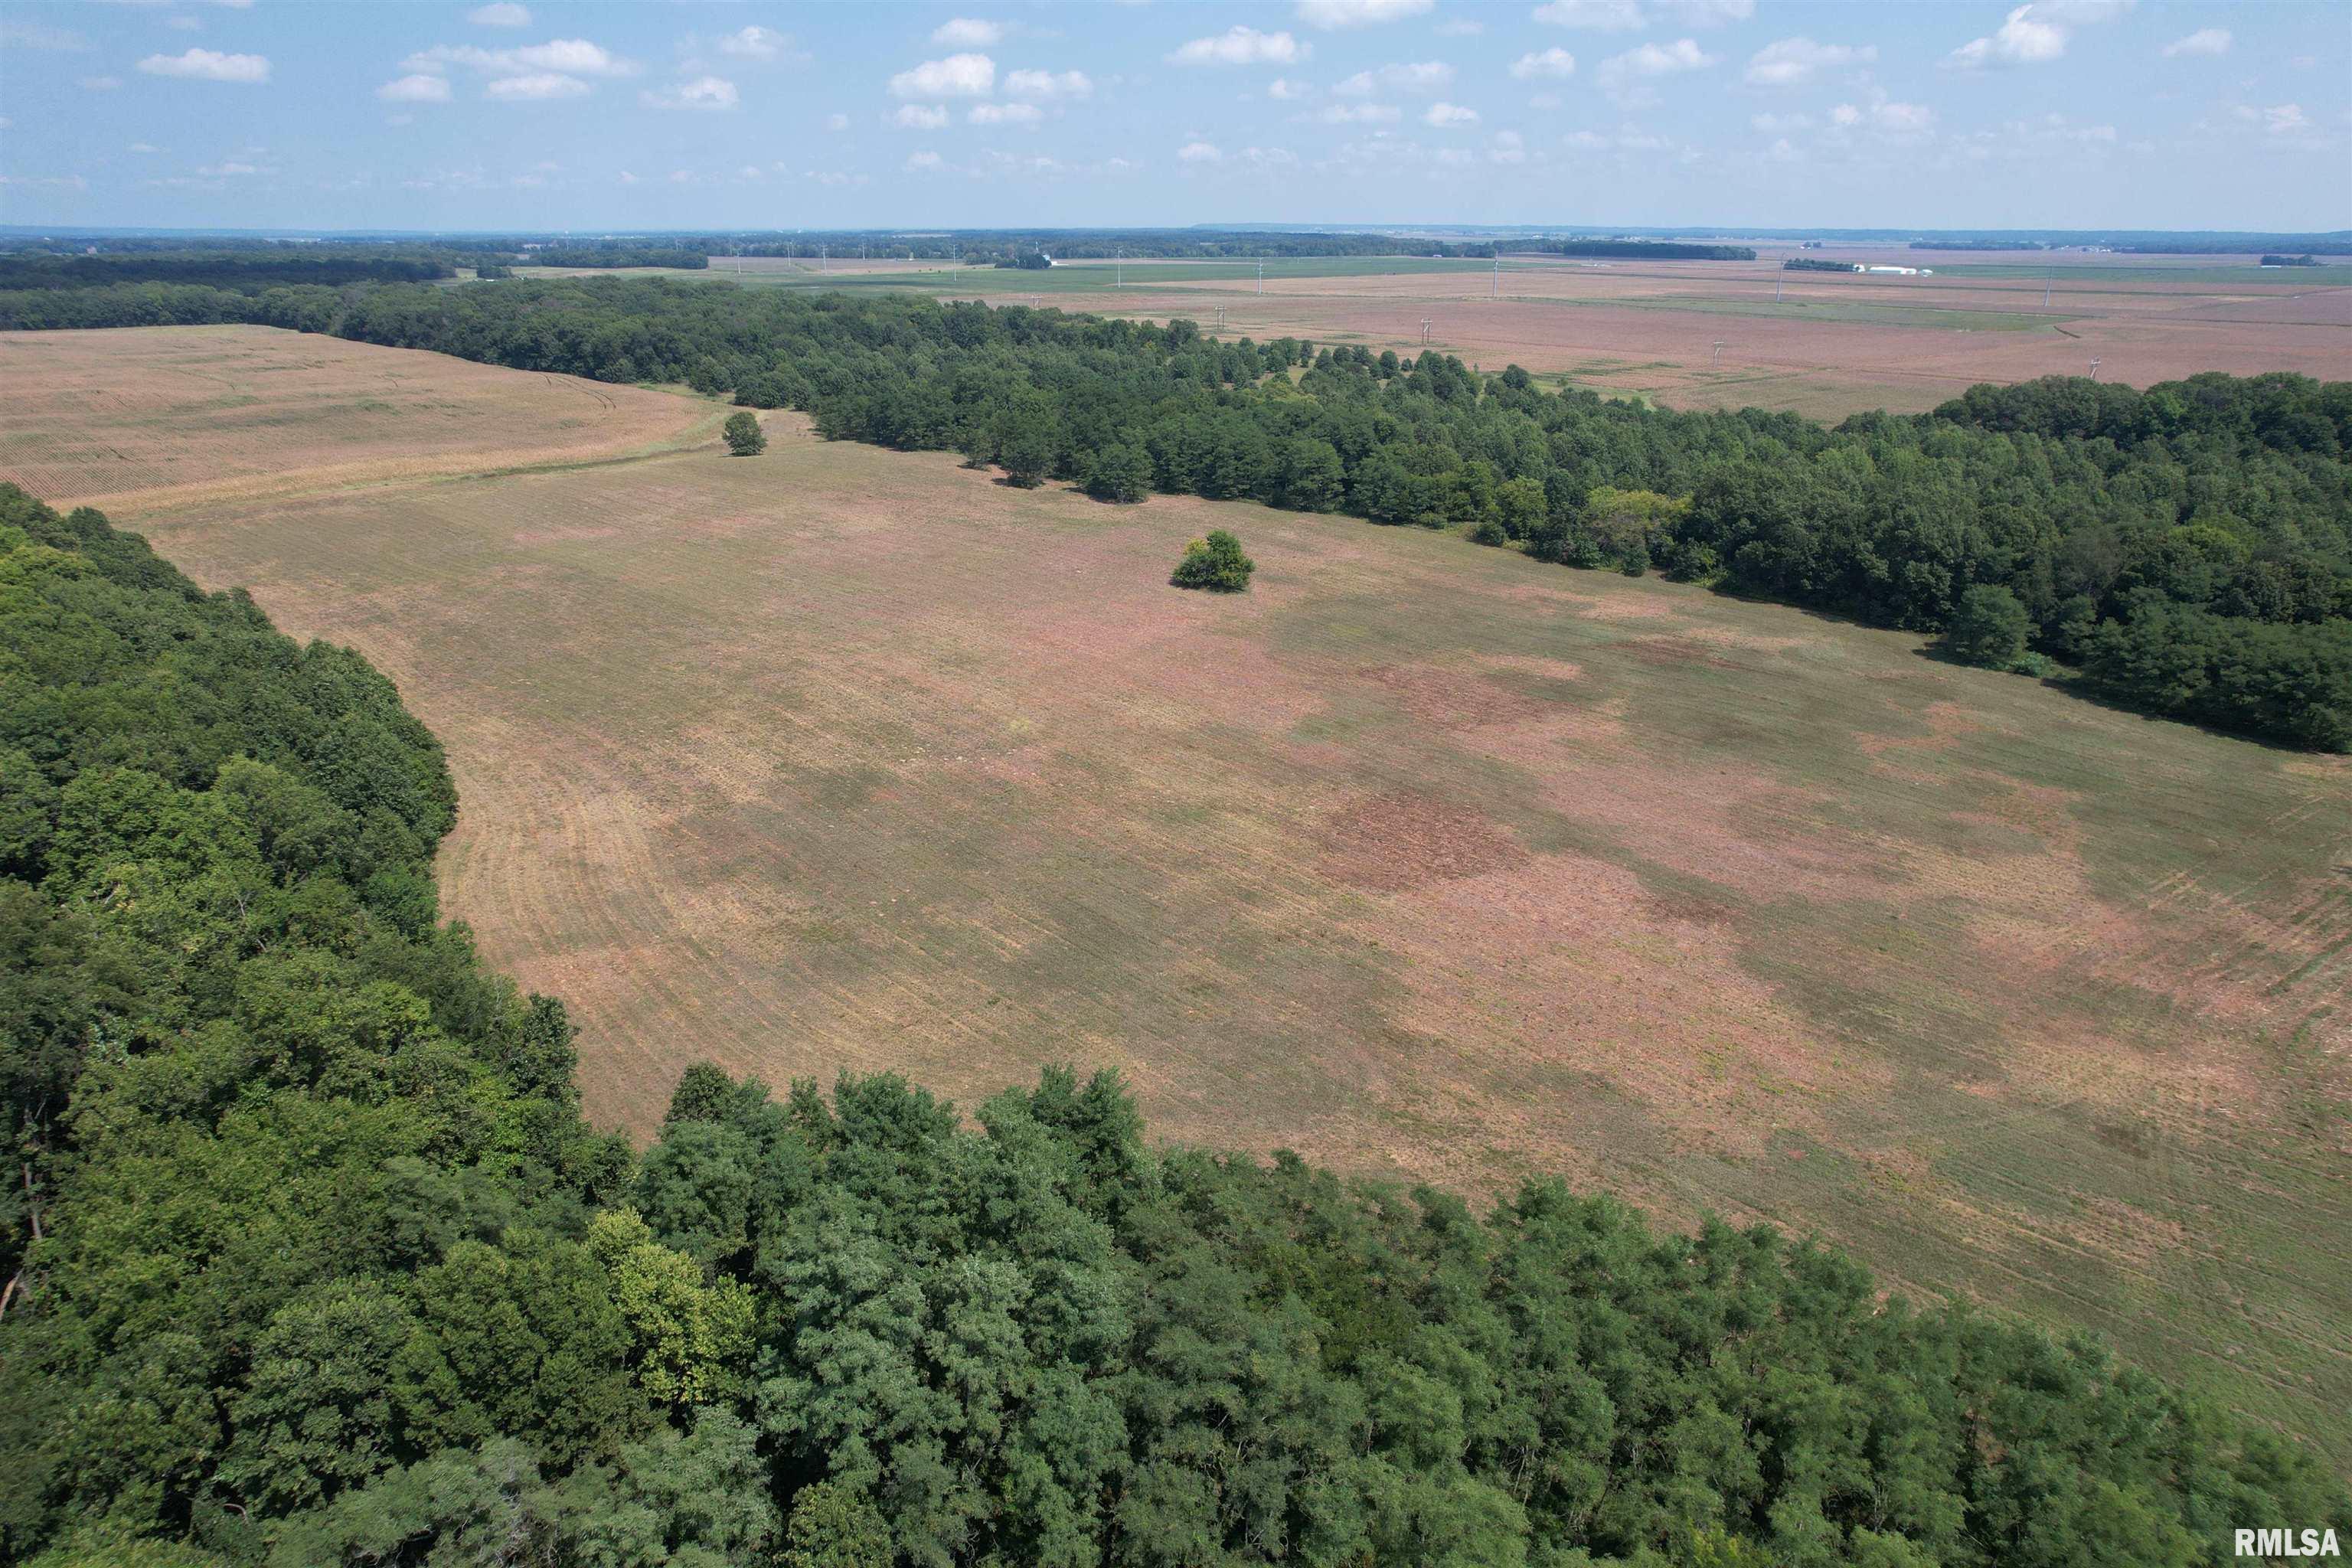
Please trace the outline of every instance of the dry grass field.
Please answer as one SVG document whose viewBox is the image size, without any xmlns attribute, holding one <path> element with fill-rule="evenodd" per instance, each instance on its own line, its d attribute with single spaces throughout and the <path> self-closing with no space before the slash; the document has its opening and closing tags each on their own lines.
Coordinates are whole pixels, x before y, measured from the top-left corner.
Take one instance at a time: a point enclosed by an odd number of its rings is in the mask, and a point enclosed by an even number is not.
<svg viewBox="0 0 2352 1568">
<path fill-rule="evenodd" d="M 465 807 L 443 861 L 448 901 L 499 964 L 572 1006 L 591 1113 L 647 1129 L 683 1064 L 702 1057 L 775 1079 L 890 1067 L 971 1101 L 1054 1060 L 1121 1068 L 1163 1134 L 1490 1190 L 1538 1169 L 1620 1188 L 1676 1222 L 1706 1207 L 1837 1237 L 1890 1279 L 2086 1328 L 2352 1462 L 2352 1192 L 2345 1182 L 2352 1084 L 2352 767 L 2091 706 L 2029 680 L 1937 663 L 1916 639 L 1658 582 L 1570 572 L 1433 533 L 1165 497 L 1131 509 L 1006 488 L 953 458 L 823 443 L 778 416 L 765 457 L 732 460 L 711 444 L 632 462 L 173 508 L 143 524 L 160 548 L 207 585 L 246 584 L 289 631 L 352 643 L 388 669 L 448 746 Z M 1245 598 L 1209 598 L 1165 585 L 1182 542 L 1215 524 L 1239 531 L 1260 567 Z M 83 339 L 90 378 L 184 353 L 189 334 L 166 329 Z M 280 335 L 289 360 L 342 348 Z"/>
<path fill-rule="evenodd" d="M 712 409 L 698 400 L 558 376 L 532 376 L 431 353 L 233 324 L 151 331 L 48 331 L 0 333 L 0 475 L 56 505 L 87 504 L 129 515 L 175 506 L 489 471 L 509 467 L 600 461 L 706 437 L 717 429 Z"/>
<path fill-rule="evenodd" d="M 1866 409 L 1926 410 L 1976 384 L 2089 373 L 2138 386 L 2211 369 L 2243 374 L 2286 369 L 2332 380 L 2352 376 L 2352 273 L 2343 267 L 2263 270 L 2252 256 L 2188 258 L 1931 252 L 1846 246 L 1817 254 L 1831 259 L 1933 268 L 1932 278 L 1787 273 L 1780 265 L 1796 247 L 1761 247 L 1756 262 L 1608 262 L 1507 258 L 1498 280 L 1488 264 L 1349 258 L 1268 262 L 1262 293 L 1252 263 L 1075 263 L 1043 274 L 853 261 L 826 275 L 747 258 L 746 287 L 913 287 L 948 295 L 1158 319 L 1188 315 L 1231 336 L 1287 336 L 1417 353 L 1427 316 L 1430 344 L 1491 371 L 1515 362 L 1538 374 L 1679 407 L 1767 407 L 1832 420 Z"/>
</svg>

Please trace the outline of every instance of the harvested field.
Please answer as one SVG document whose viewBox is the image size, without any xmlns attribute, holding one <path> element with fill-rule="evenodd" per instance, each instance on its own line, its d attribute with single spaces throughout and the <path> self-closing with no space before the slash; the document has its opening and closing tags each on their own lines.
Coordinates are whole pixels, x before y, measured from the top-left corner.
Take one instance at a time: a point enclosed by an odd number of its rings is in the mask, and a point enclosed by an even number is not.
<svg viewBox="0 0 2352 1568">
<path fill-rule="evenodd" d="M 829 275 L 755 271 L 740 280 L 749 287 L 918 289 L 950 296 L 1158 319 L 1187 315 L 1229 336 L 1295 337 L 1412 353 L 1422 346 L 1421 318 L 1432 318 L 1429 344 L 1491 371 L 1514 362 L 1537 374 L 1677 406 L 1785 409 L 1831 420 L 1866 409 L 1926 410 L 1975 384 L 2086 373 L 2095 357 L 2102 378 L 2140 386 L 2212 369 L 2243 374 L 2285 369 L 2332 380 L 2352 377 L 2352 268 L 2263 269 L 2249 257 L 2166 258 L 2063 253 L 2030 258 L 1850 246 L 1817 253 L 1833 260 L 1933 268 L 1924 277 L 1784 272 L 1793 247 L 1760 247 L 1758 262 L 1591 262 L 1507 257 L 1498 279 L 1491 263 L 1401 258 L 1331 258 L 1268 261 L 1261 292 L 1255 262 L 1073 263 L 1038 273 L 875 262 Z"/>
<path fill-rule="evenodd" d="M 2346 1190 L 2352 768 L 2090 706 L 2030 681 L 1935 663 L 1915 639 L 1661 583 L 1562 571 L 1439 534 L 1165 498 L 1131 509 L 1006 488 L 952 458 L 824 443 L 777 416 L 767 457 L 739 461 L 705 448 L 607 465 L 177 507 L 145 522 L 160 547 L 209 585 L 247 584 L 289 631 L 354 643 L 384 666 L 448 745 L 466 806 L 443 861 L 448 902 L 501 966 L 572 1005 L 591 1113 L 646 1130 L 690 1059 L 784 1078 L 895 1068 L 971 1101 L 1054 1060 L 1121 1068 L 1163 1133 L 1492 1191 L 1539 1169 L 1613 1185 L 1678 1222 L 1706 1207 L 1836 1237 L 1903 1287 L 1949 1291 L 2090 1329 L 2352 1461 L 2339 1414 L 2352 1395 L 2352 1198 Z M 1261 564 L 1247 597 L 1211 599 L 1165 586 L 1184 539 L 1231 525 Z M 87 336 L 82 377 L 185 353 L 185 332 Z M 142 439 L 200 449 L 209 416 L 141 408 Z M 483 371 L 520 406 L 538 379 Z M 93 449 L 127 438 L 96 410 Z"/>
<path fill-rule="evenodd" d="M 0 476 L 58 505 L 89 504 L 127 518 L 173 507 L 534 466 L 596 461 L 676 446 L 716 433 L 716 416 L 702 401 L 567 377 L 530 375 L 436 355 L 258 327 L 235 325 L 129 331 L 0 333 Z"/>
</svg>

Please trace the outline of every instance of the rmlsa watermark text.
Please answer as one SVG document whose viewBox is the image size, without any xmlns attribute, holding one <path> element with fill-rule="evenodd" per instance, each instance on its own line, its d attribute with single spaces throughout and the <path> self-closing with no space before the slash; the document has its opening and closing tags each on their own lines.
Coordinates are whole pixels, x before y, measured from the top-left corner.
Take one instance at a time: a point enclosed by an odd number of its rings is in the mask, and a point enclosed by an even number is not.
<svg viewBox="0 0 2352 1568">
<path fill-rule="evenodd" d="M 2256 1560 L 2334 1559 L 2341 1556 L 2337 1534 L 2334 1529 L 2238 1529 L 2234 1531 L 2234 1549 L 2237 1558 Z"/>
</svg>

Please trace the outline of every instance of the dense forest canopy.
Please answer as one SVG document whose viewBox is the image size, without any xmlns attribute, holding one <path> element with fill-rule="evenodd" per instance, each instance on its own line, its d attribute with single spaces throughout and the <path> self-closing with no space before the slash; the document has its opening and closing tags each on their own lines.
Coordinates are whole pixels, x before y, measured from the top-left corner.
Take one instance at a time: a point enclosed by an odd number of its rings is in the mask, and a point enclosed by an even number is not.
<svg viewBox="0 0 2352 1568">
<path fill-rule="evenodd" d="M 94 511 L 58 513 L 0 486 L 0 984 L 13 1153 L 0 1330 L 0 1557 L 45 1568 L 499 1564 L 890 1568 L 897 1564 L 1817 1565 L 2218 1564 L 2243 1522 L 2352 1526 L 2352 1497 L 2296 1444 L 2233 1421 L 2101 1351 L 1948 1306 L 1907 1306 L 1840 1254 L 1761 1228 L 1660 1235 L 1619 1204 L 1533 1179 L 1482 1216 L 1444 1193 L 1351 1184 L 1300 1163 L 1153 1147 L 1116 1079 L 1053 1071 L 964 1115 L 889 1075 L 769 1090 L 690 1068 L 644 1153 L 583 1125 L 561 1004 L 515 993 L 436 912 L 429 859 L 456 804 L 437 746 L 358 655 L 281 637 L 242 595 L 207 595 Z"/>
<path fill-rule="evenodd" d="M 1912 630 L 1942 631 L 1968 588 L 1999 585 L 2026 607 L 2034 650 L 2081 669 L 2087 688 L 2116 701 L 2305 748 L 2352 750 L 2352 383 L 2204 374 L 2144 390 L 2066 377 L 1975 390 L 1927 416 L 1860 415 L 1832 430 L 1788 414 L 1667 412 L 1571 388 L 1549 394 L 1517 367 L 1485 377 L 1448 356 L 1210 339 L 1186 320 L 1160 325 L 897 294 L 813 296 L 653 279 L 234 292 L 166 284 L 0 292 L 0 325 L 20 327 L 249 321 L 609 381 L 681 381 L 750 405 L 805 409 L 828 437 L 993 458 L 1016 447 L 1044 474 L 1092 485 L 1097 464 L 1149 458 L 1150 489 L 1467 531 L 1553 562 L 1674 575 Z M 1602 488 L 1685 501 L 1631 531 L 1596 522 L 1588 498 Z"/>
</svg>

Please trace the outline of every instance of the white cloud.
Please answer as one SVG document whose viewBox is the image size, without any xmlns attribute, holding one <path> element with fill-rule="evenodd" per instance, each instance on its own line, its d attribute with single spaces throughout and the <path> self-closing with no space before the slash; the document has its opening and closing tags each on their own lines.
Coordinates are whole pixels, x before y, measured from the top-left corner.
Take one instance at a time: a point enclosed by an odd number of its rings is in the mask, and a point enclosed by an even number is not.
<svg viewBox="0 0 2352 1568">
<path fill-rule="evenodd" d="M 1171 63 L 1184 65 L 1216 65 L 1294 64 L 1309 58 L 1312 47 L 1299 43 L 1289 32 L 1263 33 L 1245 26 L 1236 25 L 1223 34 L 1193 39 L 1166 57 Z"/>
<path fill-rule="evenodd" d="M 1646 43 L 1607 59 L 1597 68 L 1596 79 L 1602 90 L 1623 107 L 1647 107 L 1657 100 L 1648 83 L 1666 77 L 1709 68 L 1718 63 L 1717 58 L 1704 53 L 1692 38 L 1685 37 L 1668 44 Z"/>
<path fill-rule="evenodd" d="M 2162 54 L 2167 58 L 2189 56 L 2217 57 L 2228 53 L 2233 42 L 2231 32 L 2227 28 L 2209 27 L 2200 29 L 2179 39 L 2164 47 Z"/>
<path fill-rule="evenodd" d="M 256 55 L 222 53 L 193 47 L 179 56 L 152 55 L 140 60 L 136 68 L 144 73 L 166 77 L 244 84 L 267 83 L 271 68 L 267 58 Z"/>
<path fill-rule="evenodd" d="M 983 48 L 1000 43 L 1009 31 L 1004 24 L 982 18 L 952 18 L 933 30 L 929 38 L 933 44 L 961 49 Z"/>
<path fill-rule="evenodd" d="M 55 28 L 34 23 L 12 19 L 0 22 L 0 47 L 57 51 L 84 51 L 91 47 L 84 35 L 68 29 Z"/>
<path fill-rule="evenodd" d="M 1534 10 L 1534 19 L 1547 25 L 1596 31 L 1624 31 L 1636 29 L 1645 25 L 1645 18 L 1636 0 L 1550 0 Z"/>
<path fill-rule="evenodd" d="M 1187 143 L 1178 150 L 1177 156 L 1180 162 L 1192 163 L 1221 162 L 1223 155 L 1219 148 L 1204 141 L 1195 141 Z"/>
<path fill-rule="evenodd" d="M 739 58 L 769 61 L 781 58 L 790 50 L 793 43 L 792 36 L 758 25 L 748 25 L 739 30 L 719 39 L 718 46 L 721 52 Z"/>
<path fill-rule="evenodd" d="M 850 128 L 851 121 L 849 114 L 836 111 L 827 116 L 825 126 L 828 132 L 845 132 Z"/>
<path fill-rule="evenodd" d="M 706 75 L 665 89 L 640 91 L 640 101 L 646 106 L 659 109 L 715 111 L 730 110 L 738 106 L 740 95 L 733 82 L 716 76 Z"/>
<path fill-rule="evenodd" d="M 1550 0 L 1534 10 L 1534 20 L 1549 25 L 1598 31 L 1633 31 L 1653 24 L 1706 29 L 1748 19 L 1754 15 L 1755 0 Z"/>
<path fill-rule="evenodd" d="M 1369 123 L 1391 123 L 1401 120 L 1401 111 L 1394 107 L 1376 103 L 1328 104 L 1315 114 L 1313 119 L 1327 124 Z"/>
<path fill-rule="evenodd" d="M 1539 78 L 1564 79 L 1572 75 L 1576 67 L 1574 56 L 1565 49 L 1555 46 L 1539 52 L 1524 53 L 1510 68 L 1510 75 L 1517 79 L 1528 79 Z"/>
<path fill-rule="evenodd" d="M 484 89 L 488 97 L 503 101 L 545 101 L 583 95 L 592 90 L 588 82 L 553 71 L 492 79 Z"/>
<path fill-rule="evenodd" d="M 1591 153 L 1630 153 L 1671 151 L 1675 145 L 1670 140 L 1628 127 L 1614 133 L 1603 133 L 1583 131 L 1570 133 L 1562 138 L 1562 144 L 1575 151 Z"/>
<path fill-rule="evenodd" d="M 1894 100 L 1882 89 L 1875 89 L 1867 105 L 1838 104 L 1828 112 L 1832 127 L 1842 130 L 1867 129 L 1891 140 L 1906 140 L 1924 135 L 1932 129 L 1936 115 L 1927 106 Z"/>
<path fill-rule="evenodd" d="M 258 167 L 247 163 L 231 161 L 213 165 L 201 166 L 197 172 L 200 175 L 209 178 L 253 176 L 263 173 Z"/>
<path fill-rule="evenodd" d="M 1423 117 L 1424 123 L 1441 129 L 1469 125 L 1476 122 L 1479 117 L 1476 111 L 1468 108 L 1441 101 L 1432 105 Z"/>
<path fill-rule="evenodd" d="M 905 171 L 912 173 L 939 173 L 947 170 L 946 162 L 937 152 L 920 151 L 908 155 L 903 166 Z"/>
<path fill-rule="evenodd" d="M 973 53 L 960 53 L 940 60 L 929 61 L 890 78 L 888 86 L 892 95 L 902 98 L 985 97 L 994 89 L 995 65 L 989 56 Z"/>
<path fill-rule="evenodd" d="M 160 149 L 150 143 L 143 142 L 136 142 L 130 144 L 127 150 L 132 153 L 152 154 L 158 153 Z M 5 125 L 0 125 L 0 129 L 5 129 Z"/>
<path fill-rule="evenodd" d="M 949 123 L 950 114 L 944 106 L 913 104 L 901 105 L 893 117 L 893 123 L 899 128 L 910 130 L 936 130 L 943 128 Z"/>
<path fill-rule="evenodd" d="M 1504 131 L 1496 133 L 1490 143 L 1486 155 L 1490 162 L 1499 164 L 1517 164 L 1527 162 L 1528 155 L 1523 136 L 1516 131 Z"/>
<path fill-rule="evenodd" d="M 1745 79 L 1749 85 L 1776 88 L 1794 88 L 1808 84 L 1818 72 L 1825 68 L 1874 61 L 1876 47 L 1822 44 L 1807 37 L 1798 37 L 1775 41 L 1755 54 L 1746 68 Z"/>
<path fill-rule="evenodd" d="M 1314 89 L 1310 84 L 1277 77 L 1267 86 L 1266 94 L 1269 99 L 1285 101 L 1295 101 L 1313 97 Z"/>
<path fill-rule="evenodd" d="M 395 102 L 447 102 L 452 96 L 449 83 L 443 77 L 424 73 L 414 73 L 384 83 L 376 89 L 375 96 L 383 100 Z"/>
<path fill-rule="evenodd" d="M 1947 57 L 1948 67 L 1963 69 L 2048 63 L 2063 56 L 2074 27 L 2113 20 L 2130 7 L 2131 0 L 2036 0 L 2012 9 L 1994 34 L 1968 42 Z"/>
<path fill-rule="evenodd" d="M 120 78 L 110 75 L 95 75 L 78 78 L 78 85 L 87 90 L 110 90 L 118 89 L 122 85 Z"/>
<path fill-rule="evenodd" d="M 484 5 L 467 13 L 467 20 L 476 25 L 504 27 L 520 27 L 529 26 L 531 18 L 527 7 L 511 0 L 498 0 L 498 3 Z"/>
<path fill-rule="evenodd" d="M 1454 67 L 1440 61 L 1391 64 L 1357 73 L 1339 83 L 1333 90 L 1337 95 L 1364 97 L 1382 89 L 1423 95 L 1446 88 L 1454 78 Z"/>
<path fill-rule="evenodd" d="M 1435 0 L 1298 0 L 1297 14 L 1302 22 L 1322 29 L 1336 29 L 1391 22 L 1430 12 Z"/>
<path fill-rule="evenodd" d="M 1660 23 L 1699 28 L 1709 28 L 1748 20 L 1755 13 L 1755 0 L 1651 0 Z"/>
<path fill-rule="evenodd" d="M 1034 105 L 1026 103 L 1011 103 L 1003 104 L 983 103 L 975 106 L 968 112 L 968 123 L 982 126 L 1014 125 L 1033 128 L 1042 121 L 1042 111 Z"/>
<path fill-rule="evenodd" d="M 2267 107 L 2239 106 L 2234 111 L 2241 120 L 2261 124 L 2268 134 L 2277 136 L 2299 135 L 2313 131 L 2315 127 L 2298 104 L 2291 102 Z"/>
<path fill-rule="evenodd" d="M 58 176 L 17 176 L 0 174 L 0 185 L 34 186 L 56 186 L 87 192 L 89 187 L 86 178 L 79 174 Z"/>
<path fill-rule="evenodd" d="M 455 63 L 487 73 L 514 76 L 533 73 L 553 73 L 577 78 L 619 78 L 635 75 L 639 67 L 588 40 L 573 38 L 509 49 L 489 50 L 474 46 L 438 46 L 415 53 L 403 62 L 404 70 L 435 72 Z"/>
<path fill-rule="evenodd" d="M 1008 95 L 1017 98 L 1045 99 L 1060 97 L 1085 98 L 1093 94 L 1094 83 L 1085 73 L 1075 69 L 1057 73 L 1034 69 L 1022 69 L 1009 72 L 1003 85 Z"/>
</svg>

